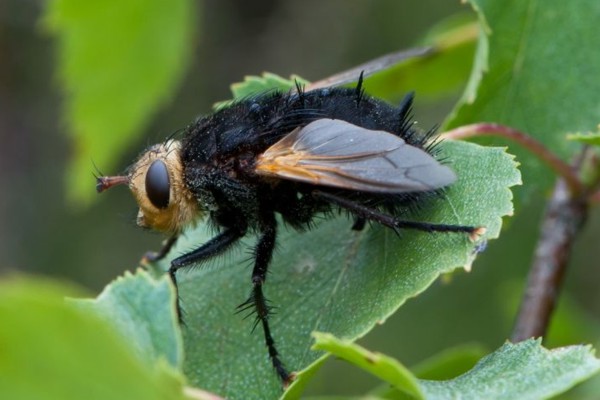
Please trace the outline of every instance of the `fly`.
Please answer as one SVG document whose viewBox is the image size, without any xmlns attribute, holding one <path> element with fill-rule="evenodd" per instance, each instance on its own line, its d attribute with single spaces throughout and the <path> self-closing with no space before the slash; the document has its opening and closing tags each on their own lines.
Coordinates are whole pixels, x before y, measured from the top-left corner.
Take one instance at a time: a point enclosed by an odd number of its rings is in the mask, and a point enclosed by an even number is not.
<svg viewBox="0 0 600 400">
<path fill-rule="evenodd" d="M 224 252 L 250 232 L 258 232 L 258 240 L 255 246 L 251 296 L 238 308 L 254 311 L 264 333 L 265 342 L 272 365 L 283 382 L 287 383 L 293 378 L 286 368 L 278 351 L 269 324 L 270 307 L 262 291 L 277 239 L 277 213 L 289 225 L 300 230 L 309 229 L 316 214 L 332 215 L 331 210 L 345 210 L 355 219 L 352 229 L 361 230 L 367 221 L 381 224 L 395 231 L 408 230 L 464 233 L 474 240 L 484 233 L 484 228 L 479 227 L 411 221 L 404 218 L 416 205 L 438 195 L 458 178 L 447 165 L 437 160 L 432 133 L 422 133 L 414 128 L 410 117 L 413 95 L 408 94 L 397 108 L 362 92 L 362 75 L 356 88 L 322 88 L 306 91 L 299 88 L 288 93 L 271 92 L 246 98 L 212 114 L 198 119 L 186 128 L 181 140 L 170 140 L 148 148 L 123 175 L 98 177 L 97 190 L 101 192 L 115 185 L 127 183 L 139 205 L 137 225 L 166 233 L 170 237 L 161 251 L 149 258 L 155 260 L 165 257 L 184 229 L 202 219 L 208 219 L 221 232 L 194 250 L 172 260 L 168 272 L 177 288 L 177 270 L 208 260 Z"/>
</svg>

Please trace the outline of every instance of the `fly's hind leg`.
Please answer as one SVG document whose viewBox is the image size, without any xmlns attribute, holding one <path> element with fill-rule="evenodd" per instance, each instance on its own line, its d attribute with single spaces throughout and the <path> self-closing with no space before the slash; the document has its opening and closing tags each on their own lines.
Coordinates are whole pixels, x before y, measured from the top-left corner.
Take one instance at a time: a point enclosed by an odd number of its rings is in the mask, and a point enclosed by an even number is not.
<svg viewBox="0 0 600 400">
<path fill-rule="evenodd" d="M 272 307 L 269 304 L 263 293 L 263 285 L 266 279 L 269 264 L 271 260 L 276 240 L 276 220 L 273 212 L 263 211 L 260 223 L 260 236 L 255 249 L 255 263 L 252 275 L 252 281 L 253 287 L 249 299 L 238 307 L 239 312 L 250 310 L 256 313 L 256 321 L 255 326 L 261 323 L 264 333 L 265 343 L 273 366 L 281 380 L 285 384 L 289 383 L 291 377 L 280 358 L 273 339 L 269 323 L 270 312 Z"/>
<path fill-rule="evenodd" d="M 411 229 L 432 232 L 461 232 L 469 234 L 470 240 L 475 240 L 485 232 L 485 228 L 469 226 L 442 224 L 436 224 L 424 222 L 400 220 L 392 216 L 339 196 L 317 190 L 315 190 L 312 195 L 330 203 L 352 212 L 360 218 L 377 222 L 396 231 L 403 229 Z"/>
</svg>

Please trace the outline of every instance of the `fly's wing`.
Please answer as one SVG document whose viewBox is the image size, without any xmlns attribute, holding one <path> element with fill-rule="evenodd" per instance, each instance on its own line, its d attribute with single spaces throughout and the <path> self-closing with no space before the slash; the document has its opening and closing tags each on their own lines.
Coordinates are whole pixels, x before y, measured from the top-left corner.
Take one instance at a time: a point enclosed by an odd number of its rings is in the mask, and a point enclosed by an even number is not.
<svg viewBox="0 0 600 400">
<path fill-rule="evenodd" d="M 338 86 L 354 82 L 356 82 L 357 78 L 362 74 L 365 78 L 375 73 L 383 70 L 389 67 L 410 59 L 431 55 L 435 50 L 431 47 L 423 47 L 405 50 L 387 54 L 354 67 L 350 69 L 336 74 L 321 80 L 307 84 L 304 90 L 307 91 L 333 86 Z"/>
<path fill-rule="evenodd" d="M 327 119 L 319 119 L 302 128 L 297 128 L 266 150 L 257 160 L 256 172 L 261 175 L 299 181 L 317 185 L 328 186 L 361 191 L 387 193 L 403 193 L 435 190 L 451 184 L 457 179 L 454 172 L 423 150 L 407 144 L 403 139 L 391 133 L 366 129 L 341 120 Z"/>
</svg>

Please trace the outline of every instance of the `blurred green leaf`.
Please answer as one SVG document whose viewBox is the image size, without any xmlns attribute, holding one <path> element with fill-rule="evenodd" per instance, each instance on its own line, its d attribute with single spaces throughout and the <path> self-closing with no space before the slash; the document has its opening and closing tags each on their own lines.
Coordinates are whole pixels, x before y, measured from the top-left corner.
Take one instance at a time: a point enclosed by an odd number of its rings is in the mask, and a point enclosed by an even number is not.
<svg viewBox="0 0 600 400">
<path fill-rule="evenodd" d="M 435 26 L 421 44 L 431 46 L 432 51 L 424 56 L 406 60 L 367 78 L 365 85 L 370 93 L 390 101 L 396 101 L 408 91 L 414 90 L 421 99 L 435 100 L 461 90 L 467 80 L 473 63 L 477 34 L 477 25 L 472 15 L 460 14 L 449 18 Z"/>
<path fill-rule="evenodd" d="M 66 93 L 65 106 L 67 129 L 74 142 L 74 152 L 67 174 L 68 198 L 75 203 L 88 202 L 93 195 L 91 179 L 93 163 L 106 170 L 113 170 L 119 158 L 137 138 L 161 104 L 165 103 L 174 92 L 182 76 L 190 54 L 196 4 L 191 0 L 176 0 L 172 1 L 150 0 L 119 1 L 115 0 L 93 1 L 53 0 L 47 4 L 45 23 L 57 39 L 58 55 L 58 75 Z"/>
<path fill-rule="evenodd" d="M 483 358 L 469 371 L 453 379 L 445 380 L 418 380 L 419 392 L 412 392 L 414 396 L 422 391 L 427 399 L 475 399 L 536 399 L 547 398 L 563 392 L 600 371 L 600 360 L 594 357 L 594 350 L 589 346 L 572 346 L 549 350 L 541 347 L 541 341 L 532 339 L 516 344 L 506 343 L 493 353 Z M 316 346 L 377 376 L 393 386 L 400 387 L 405 393 L 409 391 L 399 383 L 405 379 L 406 369 L 398 362 L 386 356 L 372 353 L 355 344 L 343 342 L 331 336 L 316 336 Z M 384 398 L 405 398 L 400 392 L 398 397 L 392 396 Z M 411 386 L 416 382 L 412 376 Z M 402 374 L 400 379 L 394 374 Z M 397 367 L 394 373 L 389 370 Z"/>
<path fill-rule="evenodd" d="M 161 359 L 166 359 L 173 368 L 181 369 L 183 362 L 183 341 L 176 314 L 175 291 L 169 277 L 165 275 L 160 280 L 156 280 L 142 270 L 138 270 L 135 276 L 128 272 L 122 277 L 107 285 L 98 298 L 91 300 L 75 300 L 74 304 L 90 312 L 95 312 L 108 321 L 127 339 L 135 338 L 131 344 L 132 349 L 136 351 L 139 357 L 150 363 L 154 363 Z"/>
<path fill-rule="evenodd" d="M 553 314 L 547 334 L 545 336 L 545 344 L 552 347 L 564 346 L 569 344 L 578 343 L 591 343 L 600 345 L 600 324 L 592 313 L 591 315 L 580 305 L 579 305 L 572 295 L 565 291 L 561 295 L 556 308 Z M 520 303 L 523 292 L 523 288 L 524 282 L 516 281 L 504 282 L 500 287 L 496 294 L 496 301 L 502 312 L 501 316 L 505 319 L 507 325 L 514 321 L 514 317 Z"/>
<path fill-rule="evenodd" d="M 182 377 L 164 361 L 148 363 L 138 356 L 131 346 L 136 337 L 130 337 L 127 342 L 110 325 L 93 313 L 83 311 L 64 301 L 64 294 L 73 291 L 60 285 L 43 281 L 24 279 L 8 279 L 0 283 L 0 391 L 0 398 L 15 400 L 46 400 L 167 399 L 183 399 Z"/>
<path fill-rule="evenodd" d="M 330 334 L 316 332 L 312 334 L 316 340 L 313 349 L 318 350 L 323 350 L 351 363 L 383 380 L 391 385 L 397 390 L 404 392 L 412 398 L 417 399 L 425 399 L 416 378 L 406 367 L 396 360 L 383 354 L 371 352 L 353 343 L 340 340 Z"/>
<path fill-rule="evenodd" d="M 527 133 L 542 142 L 551 150 L 568 161 L 579 147 L 576 143 L 567 141 L 564 137 L 566 132 L 589 131 L 594 130 L 600 121 L 600 109 L 597 105 L 597 94 L 600 90 L 600 81 L 597 77 L 597 72 L 600 68 L 600 37 L 597 33 L 597 23 L 600 18 L 600 2 L 593 0 L 570 2 L 551 0 L 541 2 L 530 0 L 507 2 L 492 0 L 470 0 L 478 14 L 481 27 L 476 60 L 469 85 L 453 115 L 446 123 L 446 129 L 477 122 L 492 122 L 508 125 Z M 523 165 L 524 182 L 530 183 L 517 192 L 520 197 L 535 190 L 547 188 L 552 178 L 552 173 L 536 159 L 518 146 L 511 144 L 511 151 Z M 506 140 L 488 138 L 477 141 L 486 144 L 506 144 Z M 560 25 L 560 35 L 556 32 Z"/>
<path fill-rule="evenodd" d="M 472 344 L 469 344 L 447 349 L 440 353 L 423 361 L 411 368 L 414 373 L 419 379 L 440 380 L 453 378 L 469 370 L 484 356 L 489 353 L 485 348 L 480 345 Z"/>
<path fill-rule="evenodd" d="M 587 134 L 577 133 L 575 134 L 569 134 L 565 137 L 569 140 L 578 142 L 583 144 L 596 146 L 600 146 L 600 133 L 589 133 Z"/>
<path fill-rule="evenodd" d="M 409 90 L 417 91 L 419 98 L 437 99 L 459 91 L 464 85 L 472 65 L 477 35 L 477 24 L 472 14 L 461 13 L 448 18 L 435 26 L 421 44 L 430 50 L 395 63 L 365 78 L 366 85 L 369 93 L 390 101 L 396 101 L 400 98 Z M 266 72 L 261 76 L 246 76 L 244 81 L 232 84 L 231 89 L 235 99 L 243 98 L 258 93 L 273 89 L 288 90 L 294 87 L 296 80 L 303 85 L 309 82 L 293 74 L 288 80 L 275 74 Z M 215 110 L 228 105 L 234 100 L 227 100 L 215 104 Z M 356 71 L 355 81 L 359 79 L 360 71 Z M 445 71 L 441 75 L 438 71 Z"/>
<path fill-rule="evenodd" d="M 405 231 L 399 239 L 391 230 L 376 226 L 358 232 L 350 230 L 352 222 L 344 217 L 319 222 L 312 231 L 302 234 L 281 225 L 279 241 L 265 288 L 266 295 L 276 307 L 276 313 L 270 320 L 273 334 L 286 366 L 295 372 L 309 367 L 322 355 L 311 350 L 311 331 L 330 332 L 346 340 L 353 340 L 364 335 L 377 324 L 381 323 L 408 299 L 425 290 L 440 274 L 462 266 L 470 266 L 476 254 L 475 245 L 463 234 L 433 234 Z M 281 393 L 282 387 L 269 361 L 260 327 L 252 333 L 253 321 L 235 313 L 236 307 L 245 300 L 251 289 L 251 260 L 245 250 L 228 253 L 226 257 L 212 260 L 209 266 L 181 271 L 178 276 L 182 304 L 186 318 L 184 337 L 186 351 L 185 372 L 192 383 L 231 399 L 274 398 Z M 510 186 L 520 183 L 520 176 L 512 157 L 499 148 L 486 148 L 473 144 L 448 140 L 440 144 L 439 149 L 459 176 L 459 181 L 448 189 L 444 198 L 433 199 L 414 219 L 446 223 L 486 226 L 485 239 L 497 238 L 501 227 L 501 217 L 512 213 Z M 215 232 L 207 227 L 200 227 L 179 240 L 170 257 L 175 257 L 204 243 Z M 246 249 L 254 243 L 249 238 L 241 248 Z M 169 260 L 164 260 L 161 268 L 166 270 Z"/>
<path fill-rule="evenodd" d="M 333 395 L 331 396 L 315 396 L 303 397 L 304 400 L 386 400 L 386 399 L 374 395 L 356 396 L 345 396 L 341 395 L 337 396 Z M 405 399 L 400 399 L 403 400 Z"/>
<path fill-rule="evenodd" d="M 451 379 L 466 372 L 474 367 L 477 362 L 490 352 L 479 345 L 473 344 L 466 344 L 447 349 L 425 360 L 410 368 L 413 375 L 420 379 L 437 380 L 442 380 Z M 375 389 L 369 392 L 369 396 L 388 400 L 403 400 L 412 398 L 405 392 L 399 391 L 385 382 Z"/>
</svg>

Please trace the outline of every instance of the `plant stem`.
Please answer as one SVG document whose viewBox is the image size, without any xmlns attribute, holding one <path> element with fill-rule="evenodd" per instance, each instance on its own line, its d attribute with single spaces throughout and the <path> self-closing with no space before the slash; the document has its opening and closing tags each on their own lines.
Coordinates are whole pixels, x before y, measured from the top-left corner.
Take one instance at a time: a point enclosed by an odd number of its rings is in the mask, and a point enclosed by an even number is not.
<svg viewBox="0 0 600 400">
<path fill-rule="evenodd" d="M 540 236 L 529 275 L 527 284 L 511 338 L 514 343 L 533 337 L 544 336 L 547 330 L 551 315 L 556 305 L 559 292 L 568 262 L 573 242 L 585 221 L 587 213 L 587 202 L 585 196 L 573 194 L 564 178 L 559 178 L 554 188 L 552 196 L 547 205 L 542 224 Z"/>
<path fill-rule="evenodd" d="M 528 135 L 513 128 L 498 124 L 492 123 L 478 123 L 460 127 L 444 133 L 443 137 L 448 139 L 461 140 L 474 137 L 487 136 L 496 136 L 501 137 L 515 141 L 535 155 L 544 162 L 560 176 L 564 179 L 568 187 L 572 193 L 577 194 L 583 192 L 583 186 L 575 171 L 570 165 L 559 158 L 540 142 Z"/>
<path fill-rule="evenodd" d="M 546 334 L 551 316 L 556 306 L 558 295 L 565 273 L 574 241 L 586 219 L 591 196 L 577 173 L 588 155 L 585 147 L 572 167 L 564 162 L 540 142 L 514 128 L 492 123 L 478 123 L 460 127 L 443 134 L 443 138 L 464 139 L 481 136 L 498 136 L 515 141 L 543 161 L 559 175 L 551 198 L 547 204 L 531 269 L 512 335 L 511 340 L 517 342 L 533 337 L 541 337 Z M 598 187 L 598 181 L 588 187 Z"/>
</svg>

